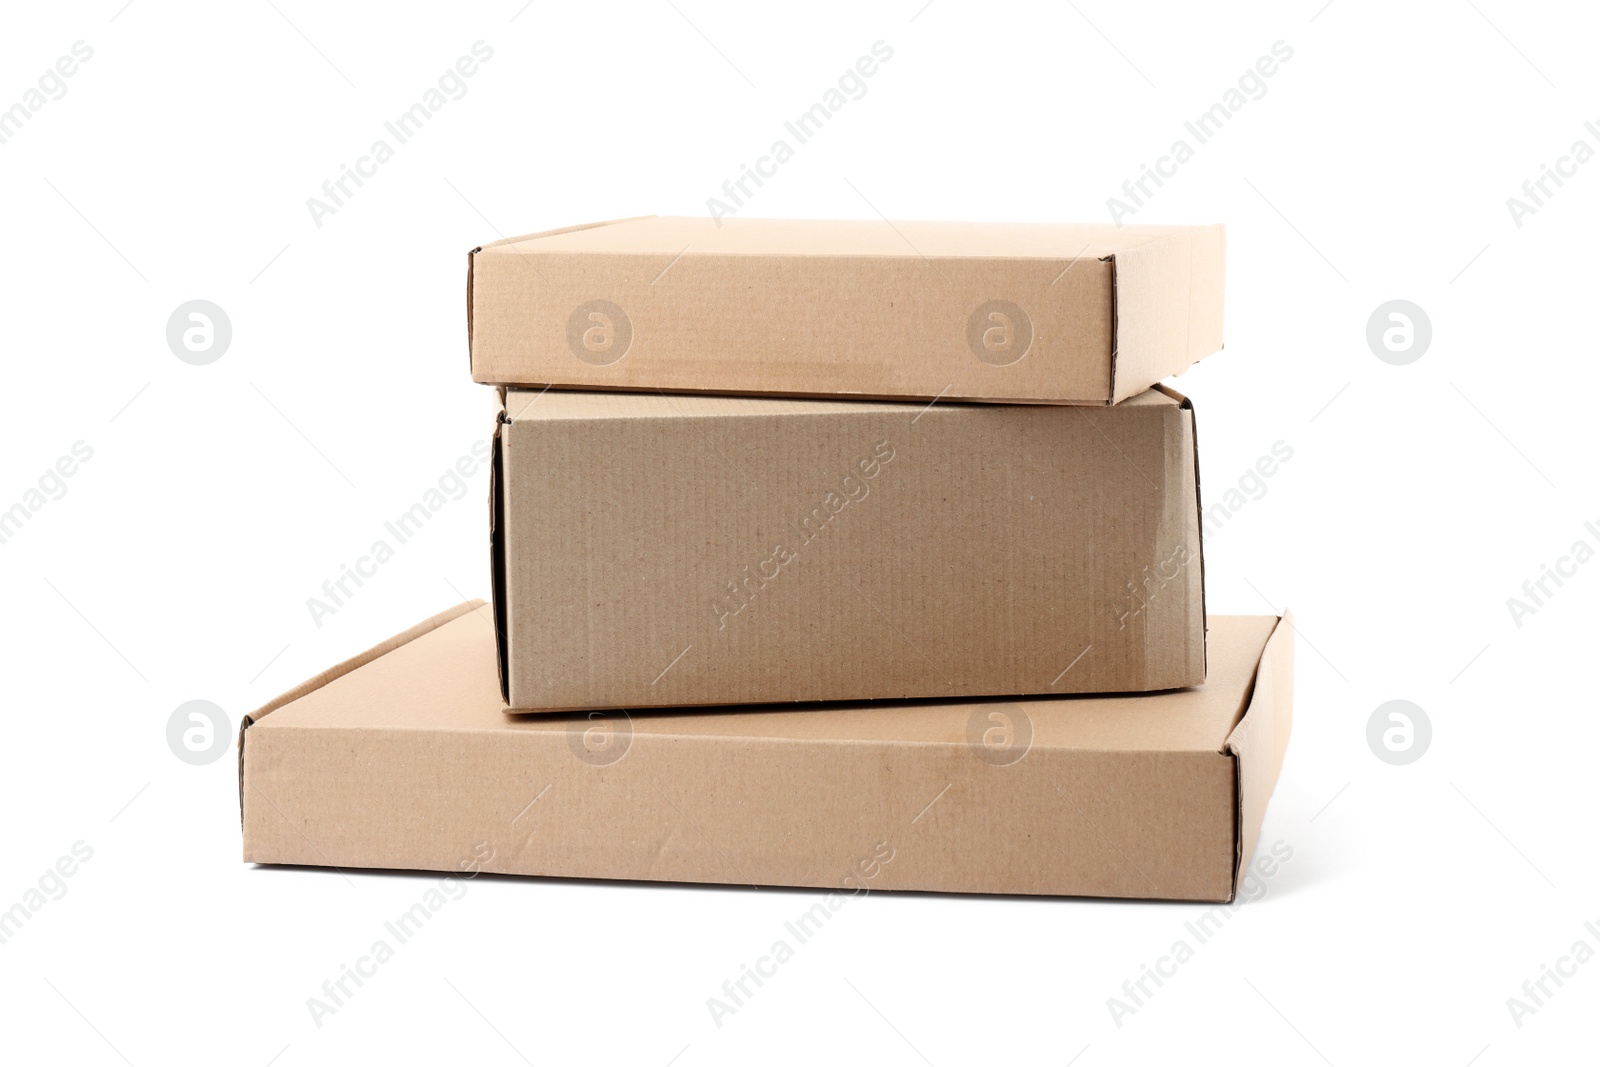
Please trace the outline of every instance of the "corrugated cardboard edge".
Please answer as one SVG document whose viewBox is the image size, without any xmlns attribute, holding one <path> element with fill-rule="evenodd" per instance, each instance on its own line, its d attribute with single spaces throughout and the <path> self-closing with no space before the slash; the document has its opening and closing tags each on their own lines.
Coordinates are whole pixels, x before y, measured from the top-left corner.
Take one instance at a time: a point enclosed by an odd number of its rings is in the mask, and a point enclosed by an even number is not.
<svg viewBox="0 0 1600 1067">
<path fill-rule="evenodd" d="M 1200 532 L 1197 541 L 1197 550 L 1200 579 L 1201 614 L 1203 621 L 1201 634 L 1202 672 L 1208 674 L 1209 662 L 1208 658 L 1209 614 L 1206 609 L 1205 557 L 1204 550 L 1204 511 L 1202 495 L 1203 485 L 1200 473 L 1197 417 L 1193 402 L 1185 395 L 1166 385 L 1157 383 L 1153 388 L 1178 402 L 1180 412 L 1186 413 L 1189 419 L 1193 454 L 1196 509 L 1196 530 Z"/>
<path fill-rule="evenodd" d="M 507 568 L 504 543 L 505 511 L 502 488 L 504 484 L 502 432 L 510 420 L 506 407 L 507 390 L 499 386 L 498 393 L 500 406 L 492 436 L 489 487 L 491 577 L 493 592 L 493 622 L 496 635 L 497 669 L 502 698 L 509 705 L 509 654 L 507 606 Z"/>
<path fill-rule="evenodd" d="M 1225 228 L 1220 224 L 1186 229 L 1101 259 L 1112 264 L 1112 349 L 1110 359 L 1109 403 L 1117 403 L 1170 376 L 1180 373 L 1206 356 L 1222 349 L 1223 292 L 1225 269 Z M 1181 262 L 1185 297 L 1180 341 L 1177 321 L 1168 321 L 1164 328 L 1152 330 L 1156 337 L 1126 336 L 1128 323 L 1136 317 L 1159 318 L 1174 286 L 1174 279 L 1153 277 L 1164 269 L 1171 276 Z M 1207 261 L 1197 283 L 1196 260 L 1203 255 Z M 1211 275 L 1213 257 L 1215 278 Z"/>
<path fill-rule="evenodd" d="M 1230 901 L 1236 898 L 1244 869 L 1254 856 L 1268 803 L 1280 775 L 1291 731 L 1293 714 L 1293 664 L 1294 634 L 1292 614 L 1286 609 L 1265 645 L 1254 676 L 1245 711 L 1225 741 L 1223 752 L 1235 760 L 1236 791 L 1235 806 L 1236 813 L 1234 879 Z"/>
<path fill-rule="evenodd" d="M 339 678 L 460 617 L 484 606 L 484 600 L 471 600 L 454 606 L 336 665 L 280 695 L 244 717 L 240 722 L 237 745 L 241 819 L 243 824 L 243 800 L 246 732 L 253 725 L 275 710 L 302 698 Z"/>
<path fill-rule="evenodd" d="M 933 400 L 975 405 L 1066 407 L 1108 407 L 1112 404 L 1103 396 L 1086 398 L 1046 399 L 1022 396 L 949 397 L 926 393 L 920 394 L 841 390 L 837 391 L 764 389 L 752 388 L 666 387 L 658 385 L 625 385 L 612 383 L 586 382 L 580 385 L 533 381 L 529 382 L 482 382 L 476 383 L 503 389 L 574 391 L 601 393 L 666 395 L 675 397 L 716 396 L 743 398 L 811 399 L 824 400 L 883 402 L 905 404 L 926 403 Z"/>
<path fill-rule="evenodd" d="M 469 360 L 469 374 L 473 365 L 474 282 L 475 256 L 485 249 L 518 242 L 554 236 L 607 226 L 637 221 L 655 216 L 643 215 L 592 223 L 582 224 L 514 237 L 504 238 L 471 248 L 468 253 L 467 296 L 467 317 Z"/>
<path fill-rule="evenodd" d="M 1108 264 L 1111 274 L 1111 306 L 1110 310 L 1111 324 L 1110 349 L 1108 363 L 1108 378 L 1103 405 L 1110 406 L 1117 401 L 1117 389 L 1120 329 L 1119 324 L 1119 276 L 1116 255 L 1101 256 L 1099 261 Z"/>
</svg>

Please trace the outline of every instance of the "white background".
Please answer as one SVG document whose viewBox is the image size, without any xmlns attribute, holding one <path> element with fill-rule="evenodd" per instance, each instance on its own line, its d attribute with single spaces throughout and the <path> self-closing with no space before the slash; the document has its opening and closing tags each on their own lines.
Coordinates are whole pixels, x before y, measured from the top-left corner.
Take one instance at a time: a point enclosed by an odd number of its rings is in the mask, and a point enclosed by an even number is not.
<svg viewBox="0 0 1600 1067">
<path fill-rule="evenodd" d="M 932 3 L 767 5 L 730 3 L 355 5 L 103 1 L 13 8 L 0 38 L 0 107 L 10 107 L 80 39 L 94 54 L 0 149 L 2 391 L 0 509 L 19 502 L 78 440 L 94 454 L 0 551 L 5 630 L 0 910 L 18 902 L 79 840 L 94 853 L 0 950 L 0 1048 L 11 1062 L 267 1064 L 360 1061 L 719 1063 L 790 1061 L 1104 1063 L 1236 1058 L 1240 1045 L 1273 1062 L 1492 1064 L 1591 1057 L 1600 962 L 1587 964 L 1519 1027 L 1506 1004 L 1600 920 L 1593 846 L 1598 562 L 1586 565 L 1518 627 L 1505 602 L 1598 523 L 1591 377 L 1599 161 L 1583 167 L 1518 227 L 1505 202 L 1600 120 L 1592 12 L 1502 0 L 1203 5 Z M 719 1029 L 705 1004 L 816 898 L 808 893 L 479 879 L 321 1028 L 305 1003 L 434 883 L 426 876 L 257 868 L 241 864 L 234 761 L 188 766 L 167 749 L 167 717 L 186 699 L 215 700 L 233 720 L 304 678 L 465 597 L 488 595 L 483 474 L 320 628 L 305 603 L 490 430 L 492 395 L 468 380 L 463 309 L 467 249 L 497 236 L 642 213 L 695 214 L 880 39 L 894 58 L 744 209 L 750 215 L 1090 221 L 1279 40 L 1294 56 L 1131 220 L 1228 224 L 1228 347 L 1174 383 L 1197 402 L 1206 499 L 1215 501 L 1280 440 L 1294 455 L 1206 545 L 1210 607 L 1217 613 L 1296 610 L 1300 626 L 1295 736 L 1261 839 L 1293 848 L 1293 859 L 1140 1010 L 1115 1025 L 1106 1001 L 1172 946 L 1200 905 L 881 895 L 854 902 Z M 412 142 L 318 228 L 305 204 L 480 39 L 494 54 Z M 1368 750 L 1367 718 L 1393 698 L 1414 700 L 1432 720 L 1432 745 L 1416 763 L 1391 767 Z M 234 340 L 211 366 L 180 363 L 164 340 L 172 309 L 200 297 L 226 309 Z M 1368 315 L 1396 297 L 1425 308 L 1434 336 L 1421 360 L 1393 367 L 1367 347 Z"/>
</svg>

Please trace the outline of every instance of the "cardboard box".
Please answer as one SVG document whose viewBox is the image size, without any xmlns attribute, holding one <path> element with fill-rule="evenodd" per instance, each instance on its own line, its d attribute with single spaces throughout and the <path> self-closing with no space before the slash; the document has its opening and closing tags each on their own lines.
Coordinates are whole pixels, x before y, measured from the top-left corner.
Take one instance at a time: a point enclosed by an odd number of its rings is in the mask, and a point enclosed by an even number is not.
<svg viewBox="0 0 1600 1067">
<path fill-rule="evenodd" d="M 489 384 L 706 393 L 944 399 L 1101 405 L 1131 397 L 1222 347 L 1224 228 L 983 223 L 666 218 L 649 216 L 498 241 L 469 253 L 468 320 L 473 377 Z"/>
<path fill-rule="evenodd" d="M 1110 408 L 507 391 L 495 440 L 492 543 L 507 703 L 522 711 L 926 697 L 941 698 L 1163 690 L 1205 680 L 1203 583 L 1193 411 L 1185 398 L 1157 388 Z"/>
<path fill-rule="evenodd" d="M 1293 634 L 1286 616 L 1212 618 L 1212 672 L 1204 687 L 1165 694 L 974 702 L 568 716 L 506 716 L 495 680 L 495 641 L 487 609 L 467 603 L 320 676 L 245 718 L 240 733 L 243 856 L 247 862 L 755 885 L 1228 901 L 1246 873 L 1290 737 Z"/>
</svg>

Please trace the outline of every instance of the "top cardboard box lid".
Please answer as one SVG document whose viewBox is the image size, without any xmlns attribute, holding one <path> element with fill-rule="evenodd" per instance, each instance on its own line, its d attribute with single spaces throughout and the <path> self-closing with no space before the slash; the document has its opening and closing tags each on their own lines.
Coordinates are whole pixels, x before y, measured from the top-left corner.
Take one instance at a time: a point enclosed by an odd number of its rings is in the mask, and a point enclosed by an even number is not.
<svg viewBox="0 0 1600 1067">
<path fill-rule="evenodd" d="M 468 317 L 473 378 L 487 384 L 601 389 L 1078 404 L 1113 404 L 1181 371 L 1222 346 L 1224 235 L 1221 225 L 1196 227 L 644 217 L 506 239 L 475 249 L 469 254 Z"/>
</svg>

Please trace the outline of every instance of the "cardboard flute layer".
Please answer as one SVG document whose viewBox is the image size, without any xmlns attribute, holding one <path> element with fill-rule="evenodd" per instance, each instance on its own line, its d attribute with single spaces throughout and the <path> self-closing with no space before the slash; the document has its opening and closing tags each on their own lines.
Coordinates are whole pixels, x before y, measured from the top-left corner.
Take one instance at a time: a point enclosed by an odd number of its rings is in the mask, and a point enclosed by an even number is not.
<svg viewBox="0 0 1600 1067">
<path fill-rule="evenodd" d="M 1289 738 L 1292 697 L 1292 633 L 1286 617 L 1213 617 L 1212 671 L 1205 686 L 1174 693 L 997 701 L 563 716 L 506 716 L 496 687 L 494 631 L 486 608 L 468 603 L 319 677 L 244 720 L 240 736 L 243 843 L 246 862 L 802 887 L 1213 900 L 1230 900 L 1252 855 Z"/>
<path fill-rule="evenodd" d="M 473 379 L 490 384 L 599 389 L 1104 405 L 1136 394 L 1222 347 L 1223 227 L 670 218 L 646 217 L 496 241 L 469 253 L 468 312 Z"/>
<path fill-rule="evenodd" d="M 1162 690 L 1198 684 L 1205 678 L 1205 630 L 1193 411 L 1178 395 L 1155 389 L 1110 408 L 832 401 L 510 390 L 506 395 L 496 442 L 493 543 L 506 701 L 515 710 L 542 711 L 928 697 L 944 698 Z"/>
</svg>

